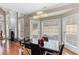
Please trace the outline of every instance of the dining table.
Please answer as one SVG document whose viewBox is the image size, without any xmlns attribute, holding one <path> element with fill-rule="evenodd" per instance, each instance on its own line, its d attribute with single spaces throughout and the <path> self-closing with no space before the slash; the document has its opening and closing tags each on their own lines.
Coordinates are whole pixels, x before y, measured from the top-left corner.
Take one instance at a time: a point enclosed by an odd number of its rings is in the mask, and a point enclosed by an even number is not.
<svg viewBox="0 0 79 59">
<path fill-rule="evenodd" d="M 43 55 L 45 52 L 46 51 L 59 53 L 59 41 L 50 39 L 48 41 L 44 41 L 44 46 L 40 46 L 38 43 L 38 40 L 36 39 L 32 39 L 30 42 L 31 55 Z"/>
</svg>

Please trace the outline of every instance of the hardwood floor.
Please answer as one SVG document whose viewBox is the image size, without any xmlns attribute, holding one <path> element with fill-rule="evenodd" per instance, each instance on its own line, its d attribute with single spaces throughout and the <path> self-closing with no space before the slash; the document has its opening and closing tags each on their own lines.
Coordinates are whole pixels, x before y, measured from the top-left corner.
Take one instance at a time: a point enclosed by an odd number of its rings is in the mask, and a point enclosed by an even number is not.
<svg viewBox="0 0 79 59">
<path fill-rule="evenodd" d="M 20 44 L 17 43 L 19 42 L 13 42 L 6 40 L 8 41 L 4 43 L 4 41 L 2 40 L 0 40 L 0 54 L 3 55 L 21 55 L 21 48 Z M 30 51 L 30 49 L 26 48 L 24 48 L 23 55 L 29 55 L 28 51 Z"/>
<path fill-rule="evenodd" d="M 8 40 L 6 41 L 4 40 L 0 40 L 0 55 L 21 55 L 21 50 L 22 52 L 20 44 L 17 42 L 13 42 Z M 65 48 L 64 47 L 63 55 L 78 55 L 69 50 Z M 31 51 L 30 49 L 26 48 L 24 48 L 23 55 L 29 55 Z"/>
<path fill-rule="evenodd" d="M 64 48 L 63 55 L 77 55 L 77 54 L 66 48 Z"/>
</svg>

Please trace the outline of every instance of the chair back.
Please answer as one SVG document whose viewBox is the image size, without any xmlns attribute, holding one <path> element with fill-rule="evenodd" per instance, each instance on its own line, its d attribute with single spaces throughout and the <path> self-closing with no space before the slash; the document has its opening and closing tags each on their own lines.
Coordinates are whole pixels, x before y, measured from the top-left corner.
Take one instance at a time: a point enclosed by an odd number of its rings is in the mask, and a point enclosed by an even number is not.
<svg viewBox="0 0 79 59">
<path fill-rule="evenodd" d="M 62 44 L 59 52 L 59 55 L 63 55 L 62 54 L 64 48 L 64 44 Z"/>
<path fill-rule="evenodd" d="M 40 55 L 41 54 L 39 45 L 33 44 L 31 44 L 31 54 L 34 55 Z"/>
</svg>

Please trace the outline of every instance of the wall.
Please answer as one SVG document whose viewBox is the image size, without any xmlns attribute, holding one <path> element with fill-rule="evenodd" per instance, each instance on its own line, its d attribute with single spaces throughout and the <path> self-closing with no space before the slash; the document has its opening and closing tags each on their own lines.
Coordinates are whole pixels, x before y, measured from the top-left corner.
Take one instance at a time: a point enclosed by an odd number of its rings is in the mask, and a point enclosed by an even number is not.
<svg viewBox="0 0 79 59">
<path fill-rule="evenodd" d="M 6 34 L 5 28 L 6 30 L 5 21 L 5 12 L 1 7 L 0 10 L 0 20 L 2 24 L 2 25 L 3 37 L 4 38 L 6 37 L 5 33 Z"/>
<path fill-rule="evenodd" d="M 24 16 L 24 36 L 25 38 L 29 36 L 30 36 L 30 20 L 28 16 Z"/>
</svg>

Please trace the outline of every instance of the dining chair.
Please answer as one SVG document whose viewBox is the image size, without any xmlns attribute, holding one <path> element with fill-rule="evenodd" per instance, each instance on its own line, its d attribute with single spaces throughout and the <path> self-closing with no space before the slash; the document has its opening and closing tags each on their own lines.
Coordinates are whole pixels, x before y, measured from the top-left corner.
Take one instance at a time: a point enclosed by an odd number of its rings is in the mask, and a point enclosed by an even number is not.
<svg viewBox="0 0 79 59">
<path fill-rule="evenodd" d="M 39 45 L 33 44 L 31 44 L 31 55 L 41 55 L 40 49 Z"/>
<path fill-rule="evenodd" d="M 22 51 L 21 53 L 23 56 L 23 51 L 25 47 L 26 49 L 25 45 L 26 41 L 24 37 L 23 39 L 19 41 L 19 42 L 21 46 Z M 28 49 L 25 50 L 28 52 L 29 55 L 30 53 L 28 50 Z"/>
<path fill-rule="evenodd" d="M 59 52 L 51 52 L 45 51 L 44 55 L 62 55 L 64 47 L 64 45 L 63 43 L 60 47 L 60 48 Z"/>
</svg>

